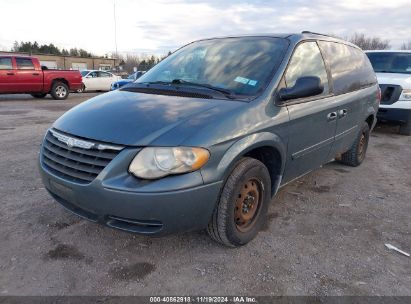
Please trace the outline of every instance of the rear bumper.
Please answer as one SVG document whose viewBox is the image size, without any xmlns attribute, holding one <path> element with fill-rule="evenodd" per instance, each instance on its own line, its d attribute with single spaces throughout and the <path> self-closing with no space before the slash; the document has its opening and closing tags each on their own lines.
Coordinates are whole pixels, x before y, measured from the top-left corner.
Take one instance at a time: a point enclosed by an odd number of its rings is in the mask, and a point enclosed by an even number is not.
<svg viewBox="0 0 411 304">
<path fill-rule="evenodd" d="M 86 219 L 114 228 L 130 232 L 148 235 L 159 235 L 205 229 L 210 219 L 219 195 L 222 182 L 203 185 L 189 186 L 189 180 L 202 180 L 199 172 L 173 177 L 172 183 L 178 190 L 167 189 L 155 191 L 141 191 L 125 187 L 132 177 L 127 174 L 121 174 L 115 177 L 111 176 L 117 173 L 121 160 L 126 153 L 122 153 L 105 168 L 96 179 L 89 184 L 79 184 L 65 180 L 53 174 L 42 164 L 41 155 L 39 164 L 42 181 L 48 191 L 56 201 L 72 212 Z M 195 178 L 199 174 L 199 179 Z"/>
<path fill-rule="evenodd" d="M 70 83 L 70 88 L 68 89 L 75 91 L 81 89 L 83 84 L 84 83 L 81 82 L 77 83 Z"/>
<path fill-rule="evenodd" d="M 410 121 L 411 121 L 411 109 L 407 109 L 393 108 L 380 107 L 377 114 L 377 119 L 380 121 L 395 122 L 399 122 L 404 123 Z"/>
</svg>

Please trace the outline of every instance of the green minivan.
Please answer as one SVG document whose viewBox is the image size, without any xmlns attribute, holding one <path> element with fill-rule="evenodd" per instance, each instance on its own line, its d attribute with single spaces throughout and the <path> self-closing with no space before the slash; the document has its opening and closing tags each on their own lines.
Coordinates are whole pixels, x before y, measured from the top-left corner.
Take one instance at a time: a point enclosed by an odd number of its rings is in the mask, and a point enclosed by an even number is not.
<svg viewBox="0 0 411 304">
<path fill-rule="evenodd" d="M 71 109 L 57 120 L 47 132 L 42 144 L 39 162 L 41 175 L 44 185 L 54 199 L 70 211 L 91 221 L 129 232 L 159 236 L 178 232 L 206 229 L 214 240 L 228 246 L 241 246 L 252 240 L 264 224 L 269 204 L 281 186 L 333 160 L 352 166 L 359 166 L 365 158 L 370 132 L 374 128 L 380 97 L 380 92 L 374 72 L 366 55 L 356 46 L 340 39 L 309 32 L 294 34 L 249 35 L 206 39 L 191 43 L 177 50 L 135 81 L 119 89 L 93 98 Z"/>
</svg>

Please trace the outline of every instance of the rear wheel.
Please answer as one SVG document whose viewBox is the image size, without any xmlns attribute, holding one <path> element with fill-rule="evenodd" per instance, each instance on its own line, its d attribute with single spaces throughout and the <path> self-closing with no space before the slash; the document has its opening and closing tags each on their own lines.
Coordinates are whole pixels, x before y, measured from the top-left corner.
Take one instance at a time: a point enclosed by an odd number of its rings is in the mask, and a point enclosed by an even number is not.
<svg viewBox="0 0 411 304">
<path fill-rule="evenodd" d="M 261 229 L 266 219 L 267 209 L 270 201 L 271 185 L 270 175 L 265 165 L 256 159 L 250 158 L 243 158 L 237 165 L 227 180 L 222 191 L 219 201 L 214 211 L 208 226 L 207 230 L 212 239 L 227 246 L 234 247 L 245 245 L 255 237 Z"/>
<path fill-rule="evenodd" d="M 366 153 L 368 146 L 369 141 L 370 129 L 368 123 L 364 122 L 364 123 L 353 145 L 350 150 L 342 154 L 339 162 L 349 166 L 355 167 L 360 165 L 363 161 L 365 159 Z"/>
<path fill-rule="evenodd" d="M 69 90 L 67 85 L 65 83 L 61 82 L 57 81 L 59 82 L 54 82 L 52 87 L 51 92 L 52 97 L 56 100 L 63 100 L 67 98 L 69 94 Z"/>
<path fill-rule="evenodd" d="M 48 94 L 44 93 L 34 93 L 30 95 L 33 96 L 35 98 L 43 98 Z"/>
</svg>

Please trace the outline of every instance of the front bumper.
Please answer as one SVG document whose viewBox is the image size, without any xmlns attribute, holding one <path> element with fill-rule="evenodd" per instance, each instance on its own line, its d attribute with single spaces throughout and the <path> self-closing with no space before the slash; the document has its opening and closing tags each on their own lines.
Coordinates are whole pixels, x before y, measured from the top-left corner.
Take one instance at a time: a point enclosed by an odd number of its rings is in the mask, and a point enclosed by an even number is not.
<svg viewBox="0 0 411 304">
<path fill-rule="evenodd" d="M 128 174 L 126 169 L 136 152 L 125 148 L 90 184 L 79 184 L 65 180 L 53 174 L 43 164 L 41 155 L 39 164 L 41 177 L 45 187 L 53 197 L 57 201 L 67 209 L 76 214 L 91 221 L 115 228 L 131 232 L 149 235 L 165 235 L 171 233 L 205 229 L 210 219 L 219 195 L 222 182 L 203 185 L 202 178 L 200 172 L 195 172 L 182 175 L 168 177 L 155 181 L 139 181 Z"/>
</svg>

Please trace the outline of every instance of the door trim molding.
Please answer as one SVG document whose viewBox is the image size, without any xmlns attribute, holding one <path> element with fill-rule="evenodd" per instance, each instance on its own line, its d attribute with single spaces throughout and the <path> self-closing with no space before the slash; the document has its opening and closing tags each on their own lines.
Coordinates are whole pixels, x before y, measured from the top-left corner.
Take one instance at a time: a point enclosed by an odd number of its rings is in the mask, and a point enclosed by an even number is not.
<svg viewBox="0 0 411 304">
<path fill-rule="evenodd" d="M 358 125 L 356 125 L 340 133 L 335 136 L 335 141 L 340 140 L 341 138 L 346 136 L 351 133 L 358 128 Z"/>
<path fill-rule="evenodd" d="M 299 151 L 292 154 L 292 159 L 294 160 L 299 158 L 321 148 L 326 146 L 331 143 L 335 140 L 335 137 L 333 136 L 312 146 L 305 148 L 304 149 Z"/>
</svg>

